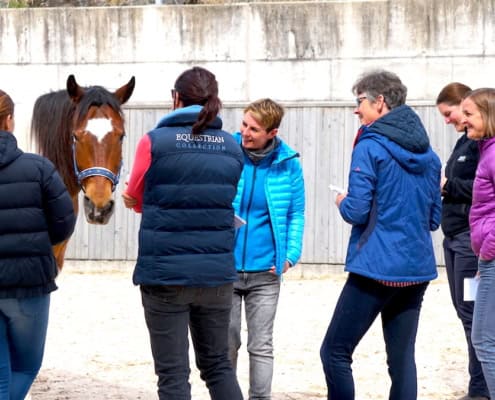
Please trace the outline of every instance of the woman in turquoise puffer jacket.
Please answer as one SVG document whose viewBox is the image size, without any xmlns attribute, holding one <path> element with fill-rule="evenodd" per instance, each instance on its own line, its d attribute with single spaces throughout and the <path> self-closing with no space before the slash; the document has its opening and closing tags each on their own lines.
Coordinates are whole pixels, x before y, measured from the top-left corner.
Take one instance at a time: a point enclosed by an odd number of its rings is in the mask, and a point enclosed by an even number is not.
<svg viewBox="0 0 495 400">
<path fill-rule="evenodd" d="M 250 374 L 249 379 L 249 399 L 271 399 L 271 386 L 273 371 L 273 327 L 279 296 L 281 275 L 297 263 L 301 254 L 304 223 L 304 210 L 305 200 L 303 176 L 298 153 L 277 137 L 278 129 L 285 110 L 271 99 L 262 99 L 252 103 L 245 108 L 240 133 L 233 135 L 241 145 L 244 155 L 244 166 L 238 186 L 238 192 L 233 204 L 237 215 L 246 220 L 247 224 L 237 229 L 235 241 L 235 262 L 239 280 L 234 283 L 233 305 L 231 315 L 229 339 L 229 354 L 235 368 L 237 363 L 237 354 L 240 347 L 241 315 L 242 302 L 244 302 L 248 336 L 247 349 L 249 353 Z"/>
</svg>

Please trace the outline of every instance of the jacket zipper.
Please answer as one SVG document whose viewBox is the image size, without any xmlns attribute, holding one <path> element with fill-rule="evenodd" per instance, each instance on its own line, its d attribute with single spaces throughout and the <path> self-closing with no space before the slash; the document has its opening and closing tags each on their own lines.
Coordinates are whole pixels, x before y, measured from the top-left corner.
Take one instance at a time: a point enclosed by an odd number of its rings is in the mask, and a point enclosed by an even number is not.
<svg viewBox="0 0 495 400">
<path fill-rule="evenodd" d="M 243 248 L 242 263 L 242 267 L 241 271 L 244 272 L 245 268 L 245 263 L 247 247 L 247 242 L 249 226 L 248 222 L 249 222 L 250 209 L 252 204 L 252 200 L 255 186 L 256 175 L 257 171 L 257 165 L 254 165 L 253 172 L 252 180 L 252 184 L 248 202 L 246 218 L 246 226 L 244 238 Z"/>
</svg>

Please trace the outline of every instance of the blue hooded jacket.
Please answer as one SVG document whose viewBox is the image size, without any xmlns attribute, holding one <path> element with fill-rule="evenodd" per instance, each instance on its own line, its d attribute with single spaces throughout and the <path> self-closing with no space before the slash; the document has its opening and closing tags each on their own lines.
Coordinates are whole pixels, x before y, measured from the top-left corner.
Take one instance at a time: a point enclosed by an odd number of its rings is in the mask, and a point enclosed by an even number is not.
<svg viewBox="0 0 495 400">
<path fill-rule="evenodd" d="M 437 277 L 436 264 L 430 231 L 436 230 L 439 226 L 441 217 L 441 199 L 439 187 L 441 164 L 439 159 L 430 146 L 427 134 L 417 114 L 409 106 L 403 105 L 394 109 L 368 126 L 363 126 L 353 151 L 349 179 L 348 195 L 341 203 L 339 208 L 343 219 L 353 225 L 348 248 L 345 270 L 374 279 L 395 282 L 417 282 L 428 281 Z"/>
<path fill-rule="evenodd" d="M 145 176 L 142 217 L 139 235 L 139 254 L 133 277 L 134 284 L 143 285 L 173 285 L 199 287 L 214 287 L 238 280 L 234 265 L 234 212 L 232 204 L 243 165 L 242 153 L 240 147 L 228 132 L 221 130 L 222 122 L 217 116 L 198 136 L 191 135 L 191 128 L 197 119 L 202 106 L 190 106 L 173 111 L 160 120 L 155 129 L 148 133 L 151 141 L 151 164 Z"/>
</svg>

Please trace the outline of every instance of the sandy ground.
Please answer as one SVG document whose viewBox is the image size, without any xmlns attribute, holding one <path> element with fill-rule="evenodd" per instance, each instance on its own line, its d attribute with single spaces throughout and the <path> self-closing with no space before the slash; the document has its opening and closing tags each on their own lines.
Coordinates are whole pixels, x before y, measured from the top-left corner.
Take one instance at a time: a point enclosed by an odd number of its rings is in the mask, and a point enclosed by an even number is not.
<svg viewBox="0 0 495 400">
<path fill-rule="evenodd" d="M 32 388 L 32 400 L 143 399 L 156 399 L 156 383 L 138 288 L 131 284 L 131 268 L 105 268 L 105 272 L 97 272 L 73 265 L 69 262 L 58 279 L 59 290 L 53 293 L 47 344 L 43 366 Z M 345 277 L 344 273 L 336 273 L 324 278 L 314 279 L 298 279 L 289 275 L 283 283 L 274 334 L 275 350 L 275 371 L 273 383 L 273 400 L 306 400 L 326 398 L 326 388 L 319 358 L 319 348 Z M 459 398 L 467 388 L 466 346 L 460 321 L 456 317 L 450 301 L 445 273 L 441 269 L 439 278 L 431 284 L 426 293 L 417 341 L 418 399 L 431 400 L 447 400 Z M 379 400 L 387 398 L 389 383 L 385 362 L 383 339 L 379 323 L 375 323 L 356 350 L 353 366 L 356 385 L 356 400 Z M 208 393 L 193 364 L 191 378 L 193 399 L 209 399 Z M 246 350 L 243 346 L 239 361 L 239 379 L 243 392 L 247 393 L 248 371 Z"/>
</svg>

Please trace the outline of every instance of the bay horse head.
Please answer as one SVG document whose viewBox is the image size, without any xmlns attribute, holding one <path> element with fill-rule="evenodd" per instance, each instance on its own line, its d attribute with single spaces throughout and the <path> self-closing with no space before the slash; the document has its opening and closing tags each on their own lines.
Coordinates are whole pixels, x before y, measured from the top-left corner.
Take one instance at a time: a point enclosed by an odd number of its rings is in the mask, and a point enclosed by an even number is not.
<svg viewBox="0 0 495 400">
<path fill-rule="evenodd" d="M 134 76 L 126 84 L 113 92 L 99 86 L 82 87 L 78 85 L 74 76 L 69 75 L 65 89 L 44 94 L 38 97 L 34 105 L 31 126 L 31 134 L 39 153 L 51 160 L 64 181 L 71 196 L 76 214 L 79 208 L 78 197 L 81 189 L 84 193 L 84 208 L 87 221 L 93 224 L 107 224 L 114 211 L 113 193 L 118 182 L 122 163 L 122 142 L 125 135 L 123 114 L 121 107 L 132 95 L 135 85 Z M 62 270 L 68 239 L 62 243 L 55 245 L 53 249 L 58 268 Z"/>
<path fill-rule="evenodd" d="M 113 193 L 119 181 L 122 164 L 122 143 L 125 136 L 124 119 L 120 106 L 126 102 L 132 94 L 135 84 L 134 76 L 129 82 L 112 93 L 99 86 L 84 88 L 78 85 L 74 76 L 70 75 L 67 80 L 67 92 L 75 106 L 73 117 L 72 134 L 72 152 L 74 172 L 78 184 L 84 193 L 84 209 L 87 222 L 94 224 L 107 224 L 113 213 L 115 202 L 113 198 Z"/>
</svg>

